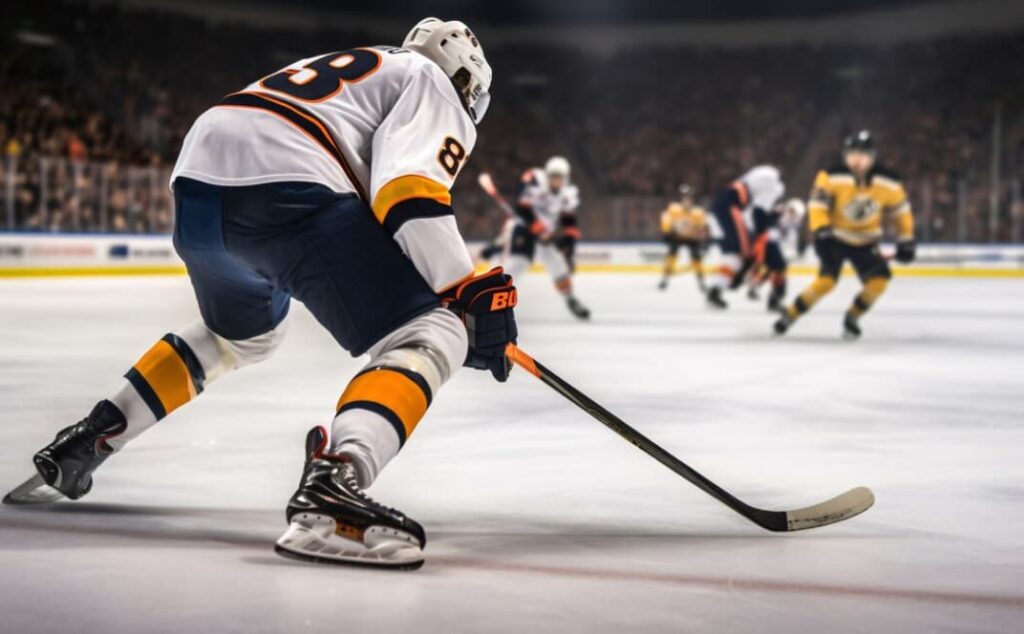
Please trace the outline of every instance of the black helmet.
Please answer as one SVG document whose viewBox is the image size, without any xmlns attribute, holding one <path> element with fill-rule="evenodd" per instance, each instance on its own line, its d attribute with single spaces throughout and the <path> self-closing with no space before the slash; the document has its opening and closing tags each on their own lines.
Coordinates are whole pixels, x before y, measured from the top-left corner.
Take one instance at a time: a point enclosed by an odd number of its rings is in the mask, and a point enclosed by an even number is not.
<svg viewBox="0 0 1024 634">
<path fill-rule="evenodd" d="M 846 136 L 843 140 L 843 153 L 854 150 L 874 154 L 876 150 L 873 137 L 870 131 L 863 129 L 856 133 Z"/>
</svg>

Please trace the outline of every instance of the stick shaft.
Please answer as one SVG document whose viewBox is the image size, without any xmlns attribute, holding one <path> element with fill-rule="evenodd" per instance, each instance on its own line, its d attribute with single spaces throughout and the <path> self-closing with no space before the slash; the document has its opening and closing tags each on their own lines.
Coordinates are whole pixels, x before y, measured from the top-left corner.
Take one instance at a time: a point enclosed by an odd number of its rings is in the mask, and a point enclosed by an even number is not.
<svg viewBox="0 0 1024 634">
<path fill-rule="evenodd" d="M 495 202 L 502 211 L 508 216 L 512 218 L 517 218 L 516 213 L 507 200 L 496 188 L 489 174 L 485 172 L 478 177 L 478 183 L 481 187 Z"/>
<path fill-rule="evenodd" d="M 535 360 L 515 345 L 510 343 L 506 352 L 511 360 L 525 370 L 536 377 L 638 448 L 715 499 L 721 502 L 736 512 L 770 530 L 786 530 L 785 525 L 784 514 L 777 514 L 782 516 L 783 526 L 766 526 L 765 523 L 776 524 L 772 517 L 757 517 L 761 515 L 772 516 L 776 514 L 751 507 L 728 492 L 703 475 L 668 452 Z"/>
</svg>

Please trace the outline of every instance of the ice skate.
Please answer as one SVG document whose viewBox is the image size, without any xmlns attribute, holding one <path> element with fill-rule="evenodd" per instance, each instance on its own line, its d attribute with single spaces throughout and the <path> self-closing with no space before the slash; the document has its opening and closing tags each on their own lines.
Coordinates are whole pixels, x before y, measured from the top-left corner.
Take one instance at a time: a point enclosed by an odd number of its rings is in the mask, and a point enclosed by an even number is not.
<svg viewBox="0 0 1024 634">
<path fill-rule="evenodd" d="M 668 283 L 668 278 L 664 278 L 662 279 L 661 279 L 658 285 L 658 290 L 663 291 L 667 290 L 669 282 Z"/>
<path fill-rule="evenodd" d="M 591 315 L 590 310 L 577 299 L 573 296 L 569 296 L 566 301 L 567 302 L 567 306 L 572 314 L 580 320 L 589 320 Z"/>
<path fill-rule="evenodd" d="M 422 549 L 427 540 L 422 526 L 396 510 L 384 506 L 369 498 L 359 486 L 356 466 L 340 457 L 326 454 L 327 432 L 321 426 L 309 431 L 306 442 L 307 457 L 301 482 L 288 504 L 286 513 L 290 526 L 276 543 L 275 549 L 280 555 L 314 562 L 358 565 L 399 569 L 416 569 L 422 566 L 424 559 Z"/>
<path fill-rule="evenodd" d="M 780 336 L 785 334 L 794 322 L 794 321 L 787 313 L 783 312 L 782 316 L 773 324 L 773 329 L 776 335 Z"/>
<path fill-rule="evenodd" d="M 846 314 L 843 322 L 843 338 L 847 340 L 856 340 L 862 335 L 862 331 L 856 318 L 849 314 Z"/>
<path fill-rule="evenodd" d="M 86 495 L 92 488 L 92 474 L 114 451 L 105 441 L 125 430 L 126 422 L 121 412 L 109 401 L 104 400 L 98 403 L 87 417 L 78 423 L 60 431 L 52 443 L 35 454 L 33 460 L 38 473 L 8 494 L 2 501 L 6 504 L 36 504 L 53 502 L 64 497 L 74 500 Z"/>
<path fill-rule="evenodd" d="M 713 287 L 708 291 L 706 296 L 708 307 L 717 310 L 724 310 L 728 308 L 728 305 L 722 297 L 721 289 L 717 287 Z"/>
</svg>

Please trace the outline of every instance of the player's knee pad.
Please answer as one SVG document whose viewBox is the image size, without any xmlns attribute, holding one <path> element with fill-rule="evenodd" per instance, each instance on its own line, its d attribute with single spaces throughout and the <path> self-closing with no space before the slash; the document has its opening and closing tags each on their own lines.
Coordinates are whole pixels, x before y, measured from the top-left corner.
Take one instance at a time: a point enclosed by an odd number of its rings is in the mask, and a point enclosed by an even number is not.
<svg viewBox="0 0 1024 634">
<path fill-rule="evenodd" d="M 419 374 L 433 393 L 461 367 L 466 358 L 468 347 L 468 336 L 465 326 L 457 316 L 448 309 L 438 308 L 411 321 L 392 332 L 370 350 L 372 360 L 366 368 L 385 367 L 398 368 Z"/>
<path fill-rule="evenodd" d="M 277 349 L 285 337 L 289 321 L 285 319 L 272 330 L 252 338 L 241 340 L 230 340 L 216 335 L 227 365 L 227 369 L 234 369 L 261 362 L 269 358 Z"/>
</svg>

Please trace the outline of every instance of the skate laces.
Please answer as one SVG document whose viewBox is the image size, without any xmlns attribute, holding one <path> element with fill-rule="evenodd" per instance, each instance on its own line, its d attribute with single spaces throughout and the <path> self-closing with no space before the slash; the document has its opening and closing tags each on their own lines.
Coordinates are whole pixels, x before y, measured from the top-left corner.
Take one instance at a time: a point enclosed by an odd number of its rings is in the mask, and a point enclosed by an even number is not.
<svg viewBox="0 0 1024 634">
<path fill-rule="evenodd" d="M 349 462 L 344 462 L 339 465 L 335 478 L 348 492 L 367 504 L 380 510 L 398 516 L 403 515 L 395 509 L 381 504 L 368 495 L 360 486 L 358 482 L 355 465 Z"/>
</svg>

